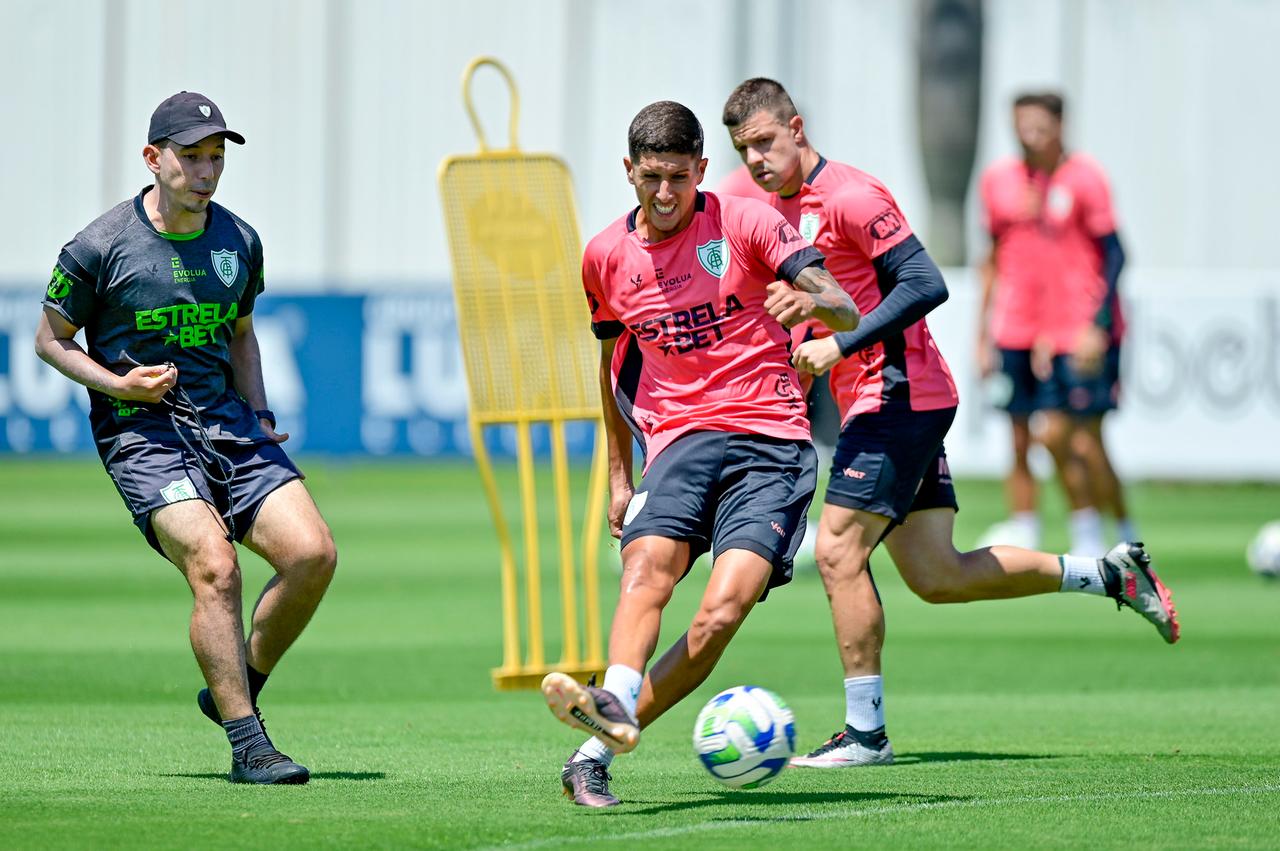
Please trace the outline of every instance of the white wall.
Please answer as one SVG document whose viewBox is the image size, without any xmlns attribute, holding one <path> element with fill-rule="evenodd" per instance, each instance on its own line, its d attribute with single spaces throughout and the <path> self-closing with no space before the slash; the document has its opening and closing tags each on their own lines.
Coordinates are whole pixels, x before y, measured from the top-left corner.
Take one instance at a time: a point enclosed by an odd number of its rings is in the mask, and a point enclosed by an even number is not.
<svg viewBox="0 0 1280 851">
<path fill-rule="evenodd" d="M 875 172 L 892 187 L 918 230 L 928 233 L 926 195 L 916 133 L 915 4 L 864 0 L 694 0 L 637 4 L 620 0 L 470 0 L 464 4 L 393 0 L 229 0 L 213 5 L 175 0 L 8 0 L 0 6 L 3 135 L 0 144 L 0 286 L 41 288 L 60 245 L 93 217 L 148 181 L 139 155 L 151 109 L 168 94 L 185 87 L 213 97 L 250 144 L 233 152 L 218 197 L 263 232 L 271 287 L 389 288 L 446 281 L 449 271 L 434 174 L 443 156 L 476 149 L 459 97 L 459 74 L 470 57 L 489 52 L 507 61 L 522 87 L 521 146 L 564 154 L 574 172 L 584 230 L 598 229 L 625 210 L 633 200 L 619 170 L 628 120 L 647 101 L 673 97 L 691 106 L 705 122 L 713 185 L 735 162 L 717 119 L 724 97 L 746 75 L 777 75 L 794 90 L 821 151 Z M 1068 94 L 1070 137 L 1101 160 L 1111 175 L 1134 266 L 1276 268 L 1270 248 L 1280 177 L 1265 155 L 1280 132 L 1274 87 L 1280 75 L 1273 45 L 1280 30 L 1280 4 L 1261 0 L 989 0 L 980 162 L 1012 149 L 1006 106 L 1012 93 L 1029 85 L 1060 85 Z M 491 137 L 505 138 L 505 96 L 495 75 L 485 75 L 475 86 Z"/>
</svg>

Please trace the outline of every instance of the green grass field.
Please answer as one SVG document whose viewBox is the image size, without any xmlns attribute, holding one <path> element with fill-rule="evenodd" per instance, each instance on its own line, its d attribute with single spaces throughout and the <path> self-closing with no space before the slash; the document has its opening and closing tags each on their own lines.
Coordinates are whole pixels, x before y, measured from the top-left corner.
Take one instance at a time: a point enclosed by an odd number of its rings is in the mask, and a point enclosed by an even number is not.
<svg viewBox="0 0 1280 851">
<path fill-rule="evenodd" d="M 1074 595 L 930 608 L 909 594 L 882 555 L 876 559 L 890 627 L 885 663 L 890 733 L 900 758 L 897 766 L 827 772 L 789 770 L 763 791 L 732 793 L 717 787 L 693 757 L 688 736 L 701 703 L 725 686 L 755 682 L 780 692 L 795 708 L 801 747 L 812 747 L 843 723 L 841 679 L 821 582 L 809 571 L 756 610 L 705 687 L 647 731 L 639 751 L 614 762 L 614 787 L 626 806 L 599 814 L 572 807 L 559 795 L 559 765 L 582 737 L 556 723 L 535 693 L 496 693 L 488 677 L 500 654 L 497 549 L 477 481 L 469 465 L 307 463 L 312 490 L 335 531 L 341 555 L 338 577 L 308 632 L 276 671 L 260 702 L 277 744 L 313 769 L 306 787 L 248 788 L 229 785 L 226 738 L 195 710 L 200 677 L 187 642 L 188 591 L 174 570 L 145 547 L 96 461 L 5 460 L 0 472 L 0 847 L 599 847 L 632 847 L 655 840 L 665 847 L 1278 847 L 1280 841 L 1280 586 L 1253 578 L 1243 563 L 1244 544 L 1261 523 L 1280 514 L 1280 490 L 1258 486 L 1138 486 L 1132 497 L 1151 549 L 1183 615 L 1184 640 L 1170 649 L 1141 619 L 1102 600 Z M 962 482 L 959 535 L 968 542 L 1003 512 L 996 484 Z M 679 590 L 664 625 L 664 640 L 683 631 L 706 576 L 699 567 Z M 605 624 L 616 590 L 610 549 L 603 576 Z M 267 567 L 246 556 L 247 587 L 265 582 Z"/>
</svg>

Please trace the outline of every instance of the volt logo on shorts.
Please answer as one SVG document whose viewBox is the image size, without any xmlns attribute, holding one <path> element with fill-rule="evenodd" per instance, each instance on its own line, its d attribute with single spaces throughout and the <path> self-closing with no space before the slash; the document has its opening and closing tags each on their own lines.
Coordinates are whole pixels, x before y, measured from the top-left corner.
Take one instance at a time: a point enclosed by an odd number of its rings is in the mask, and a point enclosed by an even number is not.
<svg viewBox="0 0 1280 851">
<path fill-rule="evenodd" d="M 647 501 L 648 492 L 642 491 L 634 494 L 628 504 L 623 521 L 623 526 L 629 525 L 638 515 Z"/>
<path fill-rule="evenodd" d="M 744 308 L 737 296 L 730 294 L 718 309 L 714 303 L 709 301 L 686 310 L 679 310 L 632 324 L 629 329 L 643 342 L 656 342 L 665 354 L 686 354 L 697 349 L 706 348 L 723 339 L 722 323 Z"/>
<path fill-rule="evenodd" d="M 786 533 L 785 529 L 776 521 L 770 521 L 770 525 L 773 531 L 782 537 L 785 537 Z"/>
<path fill-rule="evenodd" d="M 851 467 L 846 467 L 843 472 L 844 477 L 853 478 L 859 480 L 865 479 L 867 474 L 863 471 L 857 470 Z"/>
</svg>

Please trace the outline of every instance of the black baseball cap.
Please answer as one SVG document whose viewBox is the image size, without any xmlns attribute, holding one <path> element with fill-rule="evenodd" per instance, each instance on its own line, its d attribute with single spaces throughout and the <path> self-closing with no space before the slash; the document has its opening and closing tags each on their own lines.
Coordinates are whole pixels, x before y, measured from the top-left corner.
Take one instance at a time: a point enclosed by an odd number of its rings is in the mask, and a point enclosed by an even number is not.
<svg viewBox="0 0 1280 851">
<path fill-rule="evenodd" d="M 246 139 L 240 134 L 227 128 L 221 111 L 211 100 L 201 94 L 183 91 L 164 100 L 152 114 L 147 143 L 152 144 L 167 138 L 182 146 L 191 145 L 211 135 L 221 134 L 228 140 L 243 145 Z"/>
</svg>

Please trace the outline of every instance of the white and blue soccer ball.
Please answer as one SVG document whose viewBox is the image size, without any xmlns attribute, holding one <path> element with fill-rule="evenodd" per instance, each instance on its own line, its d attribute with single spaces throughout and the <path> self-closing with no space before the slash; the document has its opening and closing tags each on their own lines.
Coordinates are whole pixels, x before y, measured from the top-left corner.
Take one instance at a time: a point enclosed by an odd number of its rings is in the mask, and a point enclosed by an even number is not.
<svg viewBox="0 0 1280 851">
<path fill-rule="evenodd" d="M 1246 553 L 1247 562 L 1254 572 L 1264 577 L 1273 579 L 1280 578 L 1280 519 L 1265 524 L 1249 544 Z"/>
<path fill-rule="evenodd" d="M 721 692 L 709 701 L 698 715 L 693 732 L 694 750 L 705 768 L 719 782 L 733 789 L 755 789 L 768 784 L 785 768 L 795 751 L 795 727 L 793 712 L 777 694 L 758 686 L 737 686 Z"/>
</svg>

